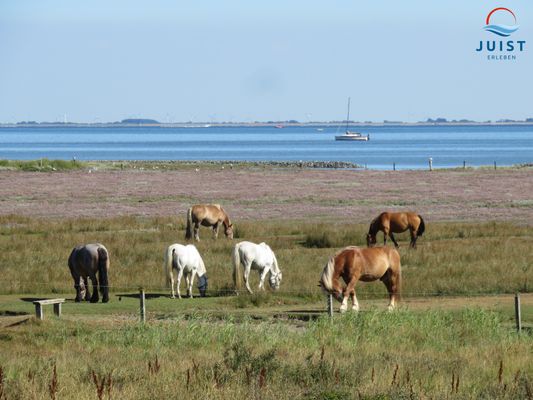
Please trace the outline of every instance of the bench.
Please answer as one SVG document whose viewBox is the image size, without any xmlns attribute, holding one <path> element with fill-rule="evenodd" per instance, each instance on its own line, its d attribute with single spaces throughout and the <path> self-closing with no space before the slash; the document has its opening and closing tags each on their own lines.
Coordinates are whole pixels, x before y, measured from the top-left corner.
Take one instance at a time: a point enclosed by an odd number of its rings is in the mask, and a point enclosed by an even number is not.
<svg viewBox="0 0 533 400">
<path fill-rule="evenodd" d="M 54 314 L 59 317 L 61 316 L 61 304 L 65 302 L 65 299 L 61 298 L 58 299 L 45 299 L 41 300 L 33 301 L 33 303 L 35 306 L 36 317 L 40 320 L 44 320 L 43 306 L 53 304 Z"/>
</svg>

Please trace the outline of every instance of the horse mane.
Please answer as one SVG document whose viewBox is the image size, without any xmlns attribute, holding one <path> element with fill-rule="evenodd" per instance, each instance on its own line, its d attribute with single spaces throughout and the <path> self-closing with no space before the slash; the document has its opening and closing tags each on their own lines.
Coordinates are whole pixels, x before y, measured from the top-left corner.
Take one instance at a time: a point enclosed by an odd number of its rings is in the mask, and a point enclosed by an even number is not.
<svg viewBox="0 0 533 400">
<path fill-rule="evenodd" d="M 372 220 L 370 224 L 368 234 L 374 235 L 378 232 L 378 228 L 376 226 L 382 214 L 380 214 L 380 215 Z"/>
</svg>

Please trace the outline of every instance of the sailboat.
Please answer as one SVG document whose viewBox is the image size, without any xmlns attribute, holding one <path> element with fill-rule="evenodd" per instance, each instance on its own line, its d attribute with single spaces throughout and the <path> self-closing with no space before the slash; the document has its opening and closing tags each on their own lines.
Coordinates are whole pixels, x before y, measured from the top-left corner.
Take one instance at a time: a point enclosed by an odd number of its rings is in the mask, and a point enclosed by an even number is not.
<svg viewBox="0 0 533 400">
<path fill-rule="evenodd" d="M 344 141 L 367 141 L 371 138 L 370 137 L 369 135 L 364 135 L 358 132 L 353 132 L 348 129 L 350 110 L 350 98 L 348 98 L 347 118 L 346 119 L 346 129 L 344 134 L 342 135 L 335 136 L 335 140 Z"/>
</svg>

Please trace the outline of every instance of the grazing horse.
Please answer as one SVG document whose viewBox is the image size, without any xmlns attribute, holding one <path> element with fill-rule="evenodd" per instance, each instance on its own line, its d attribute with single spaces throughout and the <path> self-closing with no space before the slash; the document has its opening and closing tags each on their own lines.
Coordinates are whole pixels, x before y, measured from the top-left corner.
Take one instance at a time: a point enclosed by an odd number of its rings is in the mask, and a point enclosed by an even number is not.
<svg viewBox="0 0 533 400">
<path fill-rule="evenodd" d="M 257 270 L 260 275 L 259 289 L 264 290 L 264 282 L 266 275 L 270 272 L 269 282 L 271 289 L 278 290 L 282 279 L 282 273 L 279 268 L 277 260 L 274 253 L 269 246 L 265 243 L 256 244 L 248 241 L 243 241 L 235 245 L 233 252 L 233 279 L 236 290 L 241 289 L 242 279 L 242 272 L 240 268 L 241 264 L 244 268 L 244 278 L 246 287 L 249 293 L 253 294 L 249 284 L 249 277 L 251 269 Z"/>
<path fill-rule="evenodd" d="M 68 260 L 68 265 L 74 282 L 74 286 L 76 290 L 76 296 L 75 301 L 79 302 L 84 299 L 92 303 L 96 303 L 99 301 L 97 273 L 99 274 L 99 286 L 102 297 L 102 302 L 107 303 L 109 300 L 108 275 L 109 265 L 109 254 L 106 248 L 102 244 L 97 243 L 93 244 L 81 245 L 74 248 L 71 253 Z M 93 286 L 93 293 L 91 298 L 88 283 L 88 278 L 91 279 Z"/>
<path fill-rule="evenodd" d="M 199 242 L 199 226 L 202 225 L 208 227 L 212 227 L 215 240 L 218 236 L 218 230 L 221 223 L 224 225 L 224 232 L 227 238 L 233 239 L 233 225 L 224 209 L 218 204 L 214 204 L 212 205 L 195 205 L 188 209 L 187 214 L 187 223 L 185 239 L 189 240 L 193 238 L 193 228 L 194 230 L 194 239 Z"/>
<path fill-rule="evenodd" d="M 198 275 L 198 287 L 201 297 L 205 297 L 207 286 L 207 277 L 205 265 L 198 251 L 194 245 L 190 244 L 185 246 L 180 244 L 174 244 L 166 248 L 164 266 L 167 284 L 171 286 L 171 297 L 175 299 L 174 284 L 174 276 L 173 271 L 177 270 L 177 276 L 176 289 L 178 297 L 181 299 L 180 290 L 181 276 L 185 275 L 187 286 L 187 297 L 193 298 L 192 289 L 195 276 Z"/>
<path fill-rule="evenodd" d="M 376 236 L 379 230 L 384 232 L 384 245 L 386 245 L 387 236 L 389 236 L 394 243 L 395 247 L 399 247 L 392 233 L 400 233 L 409 229 L 411 237 L 410 246 L 415 249 L 417 238 L 423 234 L 425 230 L 425 223 L 421 216 L 412 212 L 399 212 L 393 213 L 387 212 L 383 212 L 371 222 L 367 236 L 367 243 L 368 247 L 375 245 L 377 241 Z"/>
<path fill-rule="evenodd" d="M 389 247 L 361 248 L 354 246 L 350 246 L 343 249 L 330 258 L 323 270 L 319 285 L 327 294 L 331 294 L 341 302 L 340 312 L 345 312 L 348 307 L 348 296 L 352 297 L 352 311 L 359 311 L 359 306 L 355 292 L 355 286 L 358 281 L 369 282 L 377 280 L 381 280 L 387 288 L 390 300 L 387 310 L 392 311 L 398 301 L 401 287 L 401 275 L 400 256 L 397 250 Z M 343 289 L 339 281 L 341 276 L 347 286 Z"/>
</svg>

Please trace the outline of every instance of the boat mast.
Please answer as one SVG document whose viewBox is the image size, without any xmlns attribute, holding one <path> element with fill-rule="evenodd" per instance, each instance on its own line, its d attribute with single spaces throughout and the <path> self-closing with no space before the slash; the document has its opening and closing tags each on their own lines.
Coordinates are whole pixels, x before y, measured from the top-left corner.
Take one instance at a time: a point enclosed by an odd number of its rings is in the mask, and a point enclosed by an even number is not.
<svg viewBox="0 0 533 400">
<path fill-rule="evenodd" d="M 348 132 L 348 127 L 350 111 L 350 98 L 349 96 L 348 101 L 347 113 L 346 126 L 346 132 Z"/>
</svg>

